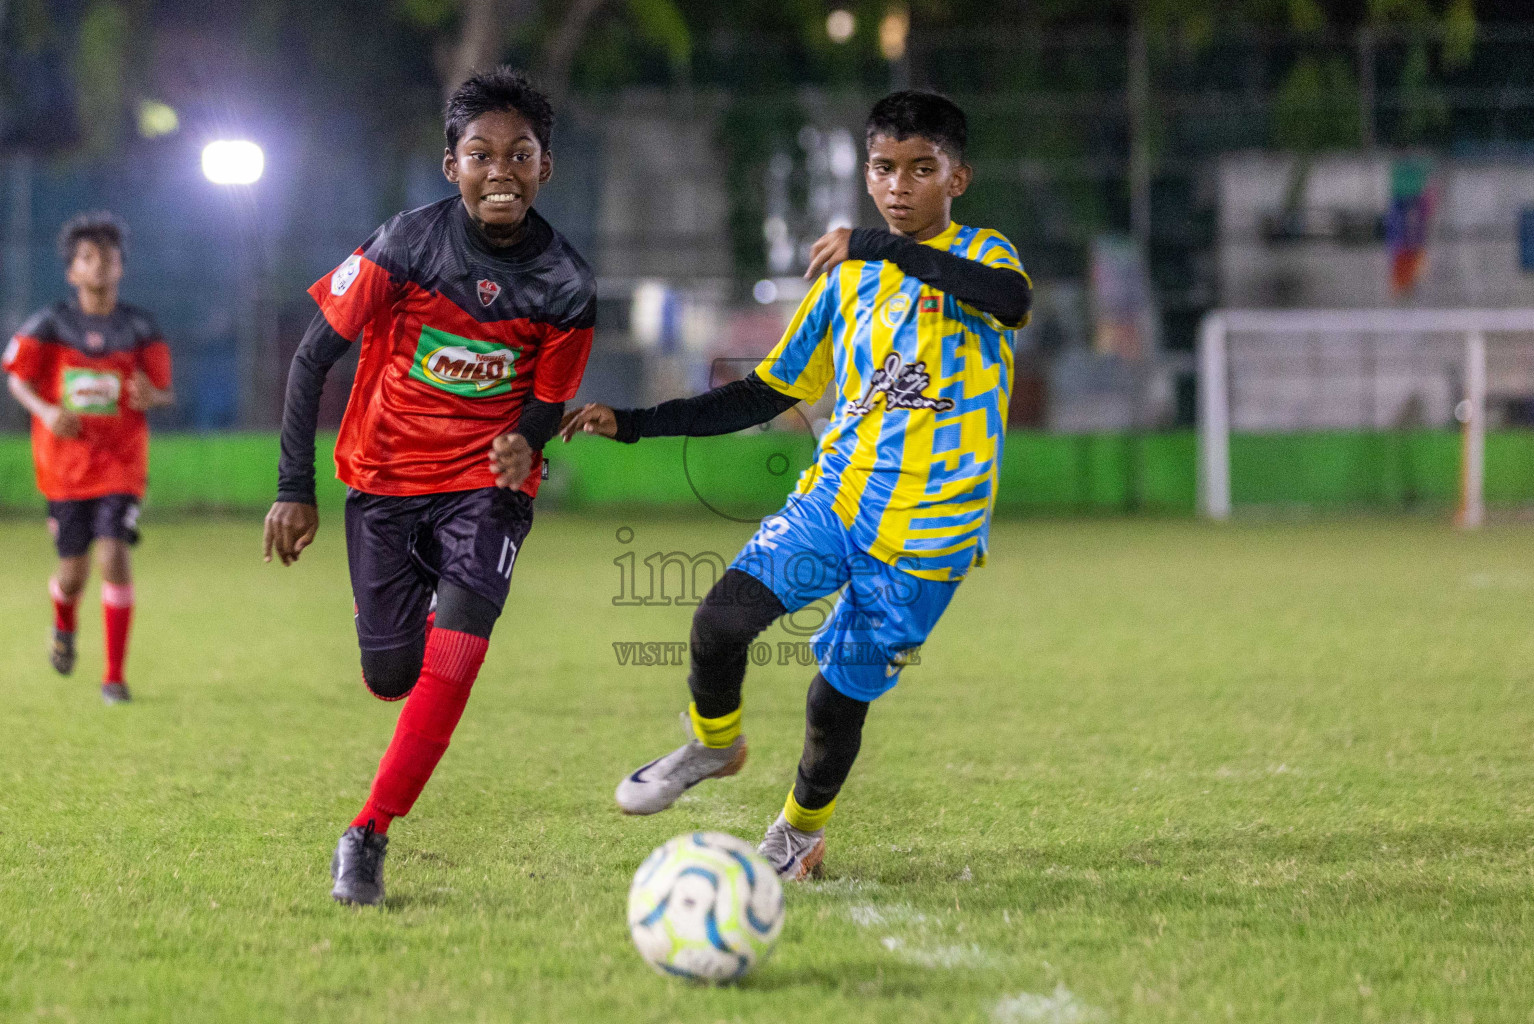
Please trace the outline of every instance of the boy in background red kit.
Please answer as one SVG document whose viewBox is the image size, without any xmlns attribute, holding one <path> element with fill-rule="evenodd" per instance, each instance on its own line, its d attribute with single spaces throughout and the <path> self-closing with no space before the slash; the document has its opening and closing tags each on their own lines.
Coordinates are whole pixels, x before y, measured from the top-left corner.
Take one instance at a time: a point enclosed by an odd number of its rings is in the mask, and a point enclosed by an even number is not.
<svg viewBox="0 0 1534 1024">
<path fill-rule="evenodd" d="M 49 586 L 55 612 L 50 660 L 56 672 L 69 676 L 76 662 L 76 606 L 88 578 L 91 548 L 94 542 L 101 571 L 106 653 L 102 697 L 109 705 L 130 700 L 123 673 L 134 601 L 129 548 L 138 541 L 137 523 L 147 477 L 148 439 L 147 410 L 172 403 L 170 353 L 149 313 L 118 301 L 126 227 L 110 213 L 88 213 L 70 220 L 60 232 L 60 249 L 76 299 L 57 302 L 30 317 L 8 344 L 0 365 L 7 374 L 9 391 L 32 414 L 31 433 L 37 483 L 48 504 L 48 522 L 60 560 Z"/>
</svg>

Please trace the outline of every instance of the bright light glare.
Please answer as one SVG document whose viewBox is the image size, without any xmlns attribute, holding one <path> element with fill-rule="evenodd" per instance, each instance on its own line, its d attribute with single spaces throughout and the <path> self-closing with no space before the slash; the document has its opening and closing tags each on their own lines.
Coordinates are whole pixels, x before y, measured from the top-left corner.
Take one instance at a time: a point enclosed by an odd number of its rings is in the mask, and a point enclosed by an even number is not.
<svg viewBox="0 0 1534 1024">
<path fill-rule="evenodd" d="M 888 11 L 879 26 L 879 39 L 881 52 L 887 61 L 899 61 L 906 53 L 910 22 L 909 11 L 902 7 L 897 7 Z"/>
<path fill-rule="evenodd" d="M 827 18 L 826 25 L 827 34 L 833 43 L 843 44 L 849 41 L 855 32 L 856 24 L 855 17 L 851 11 L 844 9 L 837 9 L 830 12 Z"/>
<path fill-rule="evenodd" d="M 202 169 L 209 182 L 224 185 L 249 185 L 258 180 L 264 171 L 264 153 L 257 144 L 244 140 L 220 140 L 209 143 L 204 149 L 202 155 Z"/>
</svg>

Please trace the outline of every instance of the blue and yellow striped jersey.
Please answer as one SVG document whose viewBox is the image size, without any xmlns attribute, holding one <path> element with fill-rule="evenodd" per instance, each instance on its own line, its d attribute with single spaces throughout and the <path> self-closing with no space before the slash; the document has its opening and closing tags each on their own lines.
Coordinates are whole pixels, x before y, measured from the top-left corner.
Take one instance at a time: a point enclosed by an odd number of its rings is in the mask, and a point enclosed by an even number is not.
<svg viewBox="0 0 1534 1024">
<path fill-rule="evenodd" d="M 994 318 L 906 275 L 890 261 L 846 261 L 820 277 L 805 298 L 783 338 L 755 371 L 763 380 L 785 394 L 814 402 L 834 377 L 838 393 L 830 423 L 821 438 L 817 460 L 800 478 L 796 493 L 827 498 L 861 549 L 920 577 L 941 580 L 961 579 L 972 565 L 983 563 L 1004 438 L 1013 367 L 1013 331 Z M 1025 273 L 1013 245 L 997 231 L 954 225 L 925 243 L 963 257 Z"/>
</svg>

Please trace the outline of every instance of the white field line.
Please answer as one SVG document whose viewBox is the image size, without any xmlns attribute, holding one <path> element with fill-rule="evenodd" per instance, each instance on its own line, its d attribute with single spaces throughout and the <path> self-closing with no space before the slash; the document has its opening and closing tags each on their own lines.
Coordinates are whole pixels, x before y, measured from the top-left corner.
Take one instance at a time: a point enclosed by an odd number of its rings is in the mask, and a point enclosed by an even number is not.
<svg viewBox="0 0 1534 1024">
<path fill-rule="evenodd" d="M 998 1024 L 1031 1024 L 1036 1021 L 1045 1024 L 1098 1024 L 1106 1020 L 1106 1014 L 1100 1009 L 1081 1002 L 1063 983 L 1058 983 L 1053 993 L 1046 995 L 1025 992 L 1001 998 L 992 1008 L 991 1017 Z"/>
</svg>

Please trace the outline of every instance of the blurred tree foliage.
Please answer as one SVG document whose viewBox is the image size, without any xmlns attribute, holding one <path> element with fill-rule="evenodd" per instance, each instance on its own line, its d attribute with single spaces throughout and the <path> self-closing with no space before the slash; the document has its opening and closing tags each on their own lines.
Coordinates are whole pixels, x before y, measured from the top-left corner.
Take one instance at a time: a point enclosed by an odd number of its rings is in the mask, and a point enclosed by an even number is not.
<svg viewBox="0 0 1534 1024">
<path fill-rule="evenodd" d="M 338 103 L 372 132 L 387 152 L 416 151 L 435 136 L 442 97 L 472 69 L 506 59 L 531 68 L 555 95 L 580 94 L 595 111 L 603 94 L 630 86 L 720 88 L 731 98 L 720 136 L 734 191 L 732 226 L 742 273 L 758 271 L 762 256 L 760 215 L 765 165 L 775 151 L 793 147 L 798 127 L 814 116 L 802 103 L 806 88 L 865 99 L 900 82 L 941 89 L 967 100 L 973 123 L 974 159 L 1049 168 L 1049 187 L 1021 189 L 983 173 L 970 204 L 1000 224 L 1053 225 L 1035 239 L 1040 247 L 1127 225 L 1126 159 L 1134 123 L 1125 103 L 1130 35 L 1138 29 L 1149 37 L 1151 96 L 1142 122 L 1154 164 L 1179 153 L 1184 161 L 1236 146 L 1272 145 L 1305 154 L 1364 140 L 1361 32 L 1398 41 L 1392 65 L 1378 67 L 1399 101 L 1390 114 L 1390 141 L 1431 140 L 1444 131 L 1448 108 L 1437 83 L 1472 58 L 1477 34 L 1477 0 L 779 0 L 220 0 L 0 0 L 0 96 L 15 110 L 20 63 L 66 53 L 81 146 L 103 152 L 128 137 L 139 102 L 198 95 L 215 82 L 224 96 L 285 96 L 292 110 L 321 115 Z M 1271 100 L 1239 119 L 1171 117 L 1157 93 L 1250 88 Z M 880 22 L 896 7 L 909 13 L 909 55 L 892 63 L 881 51 Z M 827 36 L 827 13 L 839 5 L 855 15 L 853 37 L 839 45 Z M 1478 0 L 1509 17 L 1530 17 L 1528 0 Z M 1227 40 L 1245 33 L 1247 49 L 1232 49 Z M 1253 31 L 1279 41 L 1250 46 Z"/>
</svg>

